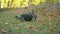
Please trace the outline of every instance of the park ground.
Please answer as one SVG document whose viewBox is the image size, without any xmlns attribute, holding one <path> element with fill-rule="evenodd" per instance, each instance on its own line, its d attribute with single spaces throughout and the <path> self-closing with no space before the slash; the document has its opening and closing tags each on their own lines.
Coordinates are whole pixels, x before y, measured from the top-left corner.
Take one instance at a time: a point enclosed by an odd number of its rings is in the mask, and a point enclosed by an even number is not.
<svg viewBox="0 0 60 34">
<path fill-rule="evenodd" d="M 56 10 L 52 9 L 52 7 L 50 7 L 51 9 L 49 10 L 46 9 L 46 7 L 43 8 L 40 8 L 40 6 L 34 6 L 35 7 L 31 6 L 31 7 L 26 7 L 26 8 L 18 8 L 16 9 L 16 8 L 11 8 L 12 9 L 4 8 L 4 9 L 0 9 L 1 12 L 0 12 L 0 34 L 2 34 L 2 33 L 6 32 L 7 34 L 60 34 L 60 11 L 58 10 L 58 6 Z M 33 21 L 33 20 L 31 22 L 28 22 L 28 21 L 23 22 L 21 20 L 15 18 L 16 15 L 20 15 L 24 13 L 30 12 L 30 11 L 35 8 L 36 11 L 35 12 L 37 14 L 37 20 L 36 21 Z M 59 5 L 58 5 L 59 6 Z M 53 7 L 54 7 L 54 6 Z M 56 7 L 56 6 L 55 6 Z"/>
</svg>

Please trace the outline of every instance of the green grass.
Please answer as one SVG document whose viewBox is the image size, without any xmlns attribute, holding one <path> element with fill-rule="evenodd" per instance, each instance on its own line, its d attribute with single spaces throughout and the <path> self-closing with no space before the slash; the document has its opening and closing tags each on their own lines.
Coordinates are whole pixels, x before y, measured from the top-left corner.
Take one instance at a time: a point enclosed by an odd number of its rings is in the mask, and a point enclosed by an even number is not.
<svg viewBox="0 0 60 34">
<path fill-rule="evenodd" d="M 38 13 L 40 12 L 38 11 L 37 10 L 37 15 L 39 15 L 39 16 L 36 21 L 35 23 L 35 21 L 27 22 L 23 22 L 15 18 L 15 14 L 13 10 L 13 14 L 12 11 L 8 10 L 7 12 L 0 12 L 0 30 L 4 29 L 6 31 L 10 31 L 14 34 L 59 34 L 60 30 L 60 16 L 58 15 L 53 18 L 59 19 L 57 20 L 53 20 L 47 19 L 47 15 L 46 17 L 47 14 L 43 14 L 43 12 Z M 31 29 L 28 28 L 30 25 L 34 27 L 35 28 Z M 53 30 L 54 31 L 50 31 L 51 27 Z M 0 31 L 0 34 L 3 34 L 1 32 L 3 31 Z M 58 25 L 56 25 L 57 22 Z M 5 8 L 5 10 L 6 10 L 6 9 Z"/>
</svg>

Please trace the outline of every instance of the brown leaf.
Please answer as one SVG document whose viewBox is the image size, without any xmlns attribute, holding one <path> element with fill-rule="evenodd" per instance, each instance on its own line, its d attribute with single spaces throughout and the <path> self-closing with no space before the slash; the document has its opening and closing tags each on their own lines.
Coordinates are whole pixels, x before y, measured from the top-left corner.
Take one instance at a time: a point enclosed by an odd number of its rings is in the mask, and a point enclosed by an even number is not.
<svg viewBox="0 0 60 34">
<path fill-rule="evenodd" d="M 29 29 L 35 28 L 32 26 L 28 26 Z"/>
<path fill-rule="evenodd" d="M 50 31 L 53 32 L 54 30 L 54 28 L 50 28 Z"/>
</svg>

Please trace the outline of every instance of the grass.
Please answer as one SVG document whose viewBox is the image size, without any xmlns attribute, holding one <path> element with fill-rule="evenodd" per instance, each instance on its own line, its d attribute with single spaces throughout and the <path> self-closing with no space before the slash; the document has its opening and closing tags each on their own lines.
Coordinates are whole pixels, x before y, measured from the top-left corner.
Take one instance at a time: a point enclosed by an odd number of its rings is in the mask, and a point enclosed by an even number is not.
<svg viewBox="0 0 60 34">
<path fill-rule="evenodd" d="M 51 18 L 49 16 L 51 14 L 50 12 L 46 12 L 45 14 L 44 11 L 42 12 L 36 8 L 36 9 L 37 12 L 36 12 L 38 16 L 36 22 L 35 21 L 31 21 L 31 22 L 23 22 L 15 18 L 16 15 L 18 15 L 19 13 L 21 13 L 21 12 L 19 12 L 19 10 L 18 9 L 15 11 L 15 10 L 13 10 L 11 11 L 11 10 L 9 10 L 7 11 L 6 9 L 4 9 L 5 12 L 0 12 L 0 34 L 2 34 L 2 32 L 7 31 L 8 34 L 9 32 L 14 34 L 59 34 L 60 31 L 60 15 L 57 14 L 57 12 L 54 14 L 55 16 L 52 17 Z M 25 10 L 27 12 L 27 11 L 31 11 L 31 10 Z M 5 10 L 6 10 L 6 11 Z M 23 13 L 23 12 L 22 12 Z M 50 14 L 49 13 L 50 13 Z M 55 14 L 56 14 L 56 15 Z"/>
</svg>

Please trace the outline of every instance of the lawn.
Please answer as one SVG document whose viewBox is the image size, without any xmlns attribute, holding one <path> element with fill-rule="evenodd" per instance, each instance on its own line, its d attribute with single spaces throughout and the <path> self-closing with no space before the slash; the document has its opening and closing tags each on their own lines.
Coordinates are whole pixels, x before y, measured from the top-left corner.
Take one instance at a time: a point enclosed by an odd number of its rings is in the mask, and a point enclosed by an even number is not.
<svg viewBox="0 0 60 34">
<path fill-rule="evenodd" d="M 6 10 L 8 9 L 2 10 L 4 12 L 0 12 L 0 34 L 4 33 L 4 32 L 8 34 L 60 34 L 60 17 L 59 13 L 58 15 L 59 11 L 53 11 L 55 10 L 52 11 L 51 9 L 51 11 L 43 8 L 41 9 L 37 7 L 34 9 L 36 9 L 37 19 L 38 20 L 34 21 L 33 20 L 30 22 L 27 21 L 23 22 L 20 20 L 15 18 L 16 15 L 21 15 L 19 14 L 27 13 L 27 12 L 32 10 L 34 8 L 30 9 L 32 8 L 28 9 L 30 8 L 20 9 L 14 9 L 12 10 L 13 9 Z"/>
</svg>

